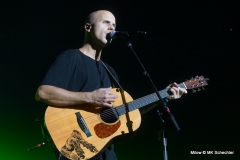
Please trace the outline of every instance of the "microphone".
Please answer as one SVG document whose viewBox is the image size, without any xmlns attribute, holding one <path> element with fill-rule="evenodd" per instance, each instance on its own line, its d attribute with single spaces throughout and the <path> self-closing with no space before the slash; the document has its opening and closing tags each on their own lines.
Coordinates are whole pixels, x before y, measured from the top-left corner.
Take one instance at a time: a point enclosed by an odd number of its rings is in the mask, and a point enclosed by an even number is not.
<svg viewBox="0 0 240 160">
<path fill-rule="evenodd" d="M 148 34 L 144 31 L 117 31 L 113 30 L 108 34 L 109 38 L 115 39 L 116 38 L 123 38 L 135 36 L 145 36 Z"/>
</svg>

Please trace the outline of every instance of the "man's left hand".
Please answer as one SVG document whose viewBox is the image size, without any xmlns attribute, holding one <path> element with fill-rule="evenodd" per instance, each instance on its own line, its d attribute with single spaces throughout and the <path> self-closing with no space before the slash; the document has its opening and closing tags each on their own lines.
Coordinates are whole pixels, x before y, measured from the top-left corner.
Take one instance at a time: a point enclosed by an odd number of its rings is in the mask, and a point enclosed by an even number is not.
<svg viewBox="0 0 240 160">
<path fill-rule="evenodd" d="M 169 97 L 167 97 L 169 100 L 176 99 L 180 98 L 183 94 L 187 94 L 187 90 L 183 88 L 180 88 L 177 83 L 175 83 L 175 82 L 171 84 L 166 88 L 169 89 L 170 92 L 172 92 L 172 96 L 171 94 Z"/>
</svg>

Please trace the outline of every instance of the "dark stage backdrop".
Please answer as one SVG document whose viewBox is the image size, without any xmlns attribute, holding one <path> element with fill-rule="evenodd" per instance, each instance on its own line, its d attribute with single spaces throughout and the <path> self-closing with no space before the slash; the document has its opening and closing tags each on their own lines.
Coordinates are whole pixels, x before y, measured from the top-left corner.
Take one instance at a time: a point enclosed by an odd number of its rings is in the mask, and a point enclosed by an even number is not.
<svg viewBox="0 0 240 160">
<path fill-rule="evenodd" d="M 202 91 L 185 95 L 181 99 L 167 103 L 181 129 L 178 133 L 169 119 L 167 123 L 167 132 L 168 144 L 167 148 L 170 160 L 183 159 L 195 160 L 230 159 L 228 160 L 239 159 L 239 95 L 239 35 L 239 10 L 236 3 L 229 1 L 201 1 L 197 2 L 189 1 L 145 1 L 103 0 L 99 1 L 95 0 L 69 1 L 57 0 L 59 1 L 20 1 L 16 2 L 0 1 L 0 77 L 0 96 L 1 100 L 0 123 L 1 128 L 0 137 L 0 160 L 41 160 L 45 159 L 54 160 L 54 157 L 47 145 L 31 152 L 26 150 L 40 142 L 42 137 L 39 123 L 34 120 L 43 115 L 47 106 L 34 100 L 35 92 L 49 67 L 59 53 L 67 49 L 78 48 L 83 44 L 83 23 L 86 16 L 93 11 L 100 9 L 106 9 L 112 11 L 117 19 L 117 30 L 143 30 L 149 34 L 145 37 L 134 37 L 131 41 L 133 46 L 158 89 L 163 89 L 169 84 L 173 82 L 179 83 L 197 75 L 203 75 L 210 78 L 209 85 Z M 115 149 L 119 160 L 142 160 L 149 159 L 153 160 L 162 159 L 162 150 L 161 143 L 158 139 L 158 133 L 160 129 L 160 123 L 155 108 L 142 116 L 142 123 L 136 136 L 131 139 L 115 143 Z M 109 47 L 104 50 L 102 59 L 115 68 L 121 80 L 123 88 L 131 94 L 134 99 L 147 95 L 153 91 L 136 60 L 122 39 L 116 39 Z M 233 151 L 233 155 L 193 155 L 190 151 Z"/>
</svg>

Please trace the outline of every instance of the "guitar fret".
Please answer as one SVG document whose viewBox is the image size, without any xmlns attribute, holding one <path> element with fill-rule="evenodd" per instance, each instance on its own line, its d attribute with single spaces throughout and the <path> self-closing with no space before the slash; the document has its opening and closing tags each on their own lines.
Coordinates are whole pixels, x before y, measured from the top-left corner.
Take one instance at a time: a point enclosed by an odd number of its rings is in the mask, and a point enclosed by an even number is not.
<svg viewBox="0 0 240 160">
<path fill-rule="evenodd" d="M 179 87 L 186 89 L 187 89 L 187 88 L 184 83 L 180 83 L 179 85 L 178 83 Z"/>
<path fill-rule="evenodd" d="M 131 102 L 127 103 L 129 111 L 133 111 L 134 110 L 142 107 L 155 102 L 159 100 L 157 95 L 155 94 L 157 93 L 153 93 L 151 94 L 146 96 L 135 100 Z M 126 110 L 125 105 L 121 105 L 121 106 L 116 107 L 116 109 L 119 115 L 122 115 L 126 113 Z M 168 89 L 165 89 L 158 92 L 160 94 L 161 98 L 165 98 L 169 96 L 168 91 Z M 181 83 L 177 85 L 182 88 L 186 88 L 184 84 L 185 83 Z"/>
<path fill-rule="evenodd" d="M 137 99 L 134 101 L 130 102 L 127 104 L 129 108 L 129 111 L 133 111 L 134 110 L 142 107 L 157 101 L 158 99 L 158 98 L 156 94 L 150 94 L 150 95 Z M 121 115 L 122 115 L 126 113 L 126 110 L 125 105 L 121 105 L 121 106 L 116 107 L 116 109 L 120 116 Z M 160 94 L 163 95 L 165 94 Z"/>
<path fill-rule="evenodd" d="M 123 110 L 124 105 L 121 105 L 115 108 L 117 111 L 119 115 L 119 116 L 125 114 L 126 112 L 124 114 L 124 108 Z"/>
</svg>

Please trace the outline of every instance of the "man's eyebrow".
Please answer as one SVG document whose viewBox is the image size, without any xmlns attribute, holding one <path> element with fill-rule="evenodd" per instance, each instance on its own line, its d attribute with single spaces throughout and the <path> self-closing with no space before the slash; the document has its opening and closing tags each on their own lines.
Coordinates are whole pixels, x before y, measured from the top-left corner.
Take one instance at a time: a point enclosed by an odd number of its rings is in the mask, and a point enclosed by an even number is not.
<svg viewBox="0 0 240 160">
<path fill-rule="evenodd" d="M 106 19 L 102 21 L 108 21 L 106 22 L 111 23 L 111 21 Z M 111 24 L 116 28 L 116 24 L 114 23 Z"/>
</svg>

